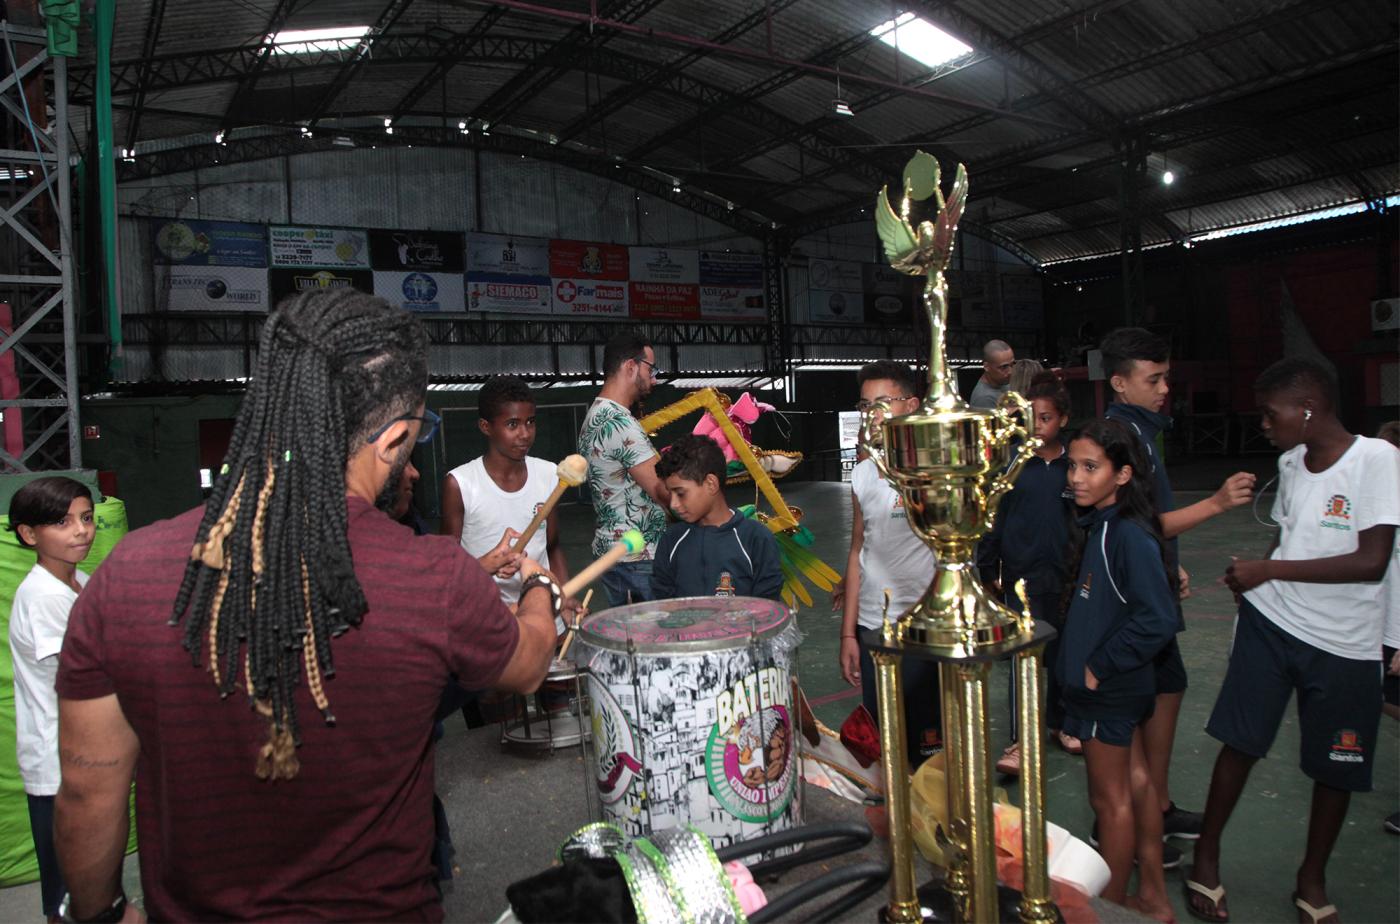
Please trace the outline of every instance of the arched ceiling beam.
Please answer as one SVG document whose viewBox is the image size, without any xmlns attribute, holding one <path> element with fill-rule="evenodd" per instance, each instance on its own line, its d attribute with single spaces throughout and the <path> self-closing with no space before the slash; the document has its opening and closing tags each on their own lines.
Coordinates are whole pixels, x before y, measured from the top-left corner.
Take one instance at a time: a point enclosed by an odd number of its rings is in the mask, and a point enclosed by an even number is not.
<svg viewBox="0 0 1400 924">
<path fill-rule="evenodd" d="M 284 126 L 285 132 L 245 138 L 230 138 L 223 144 L 199 144 L 144 154 L 117 164 L 118 180 L 126 181 L 186 172 L 217 166 L 316 152 L 353 150 L 338 146 L 336 139 L 347 138 L 361 146 L 436 146 L 530 157 L 556 163 L 613 181 L 680 206 L 747 235 L 760 239 L 774 229 L 773 217 L 783 222 L 798 217 L 788 212 L 770 217 L 741 212 L 693 188 L 674 193 L 670 181 L 650 171 L 584 154 L 574 149 L 501 132 L 464 136 L 453 128 L 408 125 L 398 128 L 391 137 L 372 130 L 342 128 L 324 129 L 307 138 L 294 126 Z"/>
</svg>

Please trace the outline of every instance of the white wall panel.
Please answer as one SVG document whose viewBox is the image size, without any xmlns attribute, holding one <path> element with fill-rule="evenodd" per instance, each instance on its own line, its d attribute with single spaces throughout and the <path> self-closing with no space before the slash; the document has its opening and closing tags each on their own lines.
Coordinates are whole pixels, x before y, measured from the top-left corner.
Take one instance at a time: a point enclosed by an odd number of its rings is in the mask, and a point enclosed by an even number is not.
<svg viewBox="0 0 1400 924">
<path fill-rule="evenodd" d="M 397 174 L 397 223 L 387 226 L 415 230 L 472 230 L 475 225 L 475 184 L 473 175 L 475 156 L 472 150 L 439 148 L 396 149 L 394 161 Z"/>
<path fill-rule="evenodd" d="M 291 207 L 289 219 L 291 224 L 366 227 L 398 227 L 398 174 L 396 170 L 396 150 L 388 148 L 370 149 L 356 148 L 307 154 L 289 158 Z"/>
</svg>

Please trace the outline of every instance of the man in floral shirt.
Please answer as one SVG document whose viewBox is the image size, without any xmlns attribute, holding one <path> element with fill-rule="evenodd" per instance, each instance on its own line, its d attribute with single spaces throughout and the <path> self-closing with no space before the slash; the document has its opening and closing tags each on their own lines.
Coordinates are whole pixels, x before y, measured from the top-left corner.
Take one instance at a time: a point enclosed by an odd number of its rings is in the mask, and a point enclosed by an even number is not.
<svg viewBox="0 0 1400 924">
<path fill-rule="evenodd" d="M 629 408 L 651 392 L 658 375 L 653 348 L 639 332 L 626 330 L 609 341 L 603 352 L 604 386 L 587 413 L 578 439 L 578 451 L 589 463 L 588 482 L 598 523 L 591 548 L 595 557 L 603 554 L 629 529 L 638 529 L 647 541 L 645 550 L 625 559 L 601 577 L 612 606 L 652 599 L 650 581 L 653 552 L 666 524 L 664 512 L 671 498 L 665 484 L 654 471 L 659 456 Z"/>
</svg>

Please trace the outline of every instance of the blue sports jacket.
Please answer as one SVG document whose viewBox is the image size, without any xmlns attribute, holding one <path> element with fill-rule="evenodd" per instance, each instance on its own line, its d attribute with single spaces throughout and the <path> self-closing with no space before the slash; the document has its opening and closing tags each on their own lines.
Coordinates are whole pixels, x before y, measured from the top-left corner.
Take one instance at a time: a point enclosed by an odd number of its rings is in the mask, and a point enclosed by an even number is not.
<svg viewBox="0 0 1400 924">
<path fill-rule="evenodd" d="M 766 526 L 735 511 L 723 526 L 712 527 L 682 522 L 672 525 L 659 540 L 654 558 L 651 585 L 653 598 L 658 600 L 690 596 L 752 596 L 780 600 L 783 577 L 777 541 Z"/>
<path fill-rule="evenodd" d="M 1105 419 L 1116 420 L 1125 425 L 1138 436 L 1141 449 L 1149 464 L 1154 492 L 1154 503 L 1159 514 L 1175 510 L 1174 496 L 1164 461 L 1157 452 L 1157 435 L 1172 428 L 1171 418 L 1139 406 L 1121 403 L 1111 404 L 1105 413 Z M 1172 574 L 1176 573 L 1179 563 L 1178 538 L 1165 539 L 1166 559 Z M 1177 632 L 1185 630 L 1184 616 L 1177 600 Z"/>
<path fill-rule="evenodd" d="M 1057 458 L 1047 461 L 1038 457 L 1032 458 L 1022 470 L 1012 491 L 1002 499 L 992 530 L 978 544 L 977 563 L 984 582 L 1000 577 L 1004 593 L 1010 602 L 1016 580 L 1025 578 L 1028 595 L 1060 594 L 1069 576 L 1068 546 L 1074 510 L 1072 493 L 1067 493 L 1067 454 L 1063 453 Z"/>
<path fill-rule="evenodd" d="M 1176 633 L 1177 611 L 1158 542 L 1139 523 L 1121 518 L 1116 505 L 1093 511 L 1079 521 L 1086 531 L 1083 555 L 1061 637 L 1057 666 L 1067 712 L 1091 720 L 1127 719 L 1139 720 L 1149 713 L 1156 689 L 1153 660 Z M 1084 671 L 1086 664 L 1100 683 L 1093 692 L 1085 686 Z"/>
</svg>

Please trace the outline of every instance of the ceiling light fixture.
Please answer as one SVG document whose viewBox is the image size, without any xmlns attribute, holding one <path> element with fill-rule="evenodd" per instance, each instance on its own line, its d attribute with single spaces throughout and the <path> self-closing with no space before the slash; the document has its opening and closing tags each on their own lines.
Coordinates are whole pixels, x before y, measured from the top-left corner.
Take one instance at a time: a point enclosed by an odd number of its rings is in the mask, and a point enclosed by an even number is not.
<svg viewBox="0 0 1400 924">
<path fill-rule="evenodd" d="M 839 62 L 836 69 L 836 95 L 832 102 L 833 115 L 845 117 L 853 117 L 855 113 L 849 104 L 842 96 L 840 80 Z"/>
<path fill-rule="evenodd" d="M 1161 178 L 1162 184 L 1169 186 L 1173 184 L 1175 180 L 1175 174 L 1169 169 L 1163 171 Z"/>
</svg>

